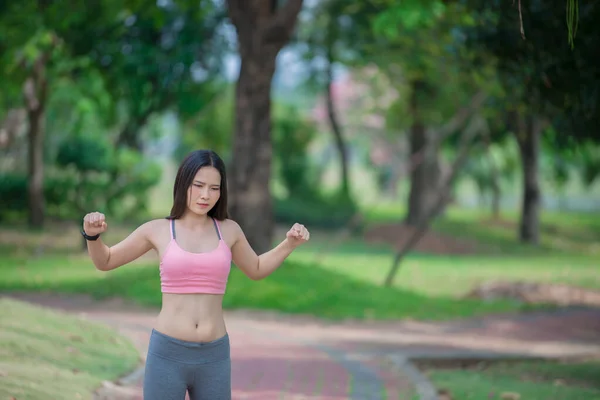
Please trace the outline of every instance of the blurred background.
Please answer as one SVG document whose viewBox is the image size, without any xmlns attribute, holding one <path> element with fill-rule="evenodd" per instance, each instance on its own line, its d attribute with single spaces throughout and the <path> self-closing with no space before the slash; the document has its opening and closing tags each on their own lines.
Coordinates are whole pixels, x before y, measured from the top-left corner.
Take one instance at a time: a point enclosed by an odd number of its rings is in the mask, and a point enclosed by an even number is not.
<svg viewBox="0 0 600 400">
<path fill-rule="evenodd" d="M 151 307 L 160 305 L 157 258 L 151 253 L 129 266 L 105 275 L 94 270 L 78 231 L 86 212 L 105 212 L 110 227 L 104 242 L 113 245 L 146 220 L 169 215 L 175 170 L 188 151 L 213 148 L 228 164 L 231 217 L 239 222 L 257 252 L 264 252 L 280 241 L 291 224 L 301 222 L 311 230 L 311 242 L 290 257 L 285 266 L 263 282 L 252 282 L 234 269 L 224 306 L 274 310 L 339 319 L 444 319 L 575 303 L 599 305 L 600 205 L 599 63 L 598 2 L 557 1 L 467 0 L 343 1 L 339 0 L 201 1 L 173 0 L 38 1 L 0 2 L 0 290 L 5 291 L 49 291 L 123 297 Z"/>
</svg>

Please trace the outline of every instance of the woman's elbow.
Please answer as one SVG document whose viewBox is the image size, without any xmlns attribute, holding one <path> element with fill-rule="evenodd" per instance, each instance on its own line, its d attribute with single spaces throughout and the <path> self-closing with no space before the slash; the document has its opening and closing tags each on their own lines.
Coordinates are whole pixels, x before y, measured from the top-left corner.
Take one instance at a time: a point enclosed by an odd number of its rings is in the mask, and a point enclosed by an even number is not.
<svg viewBox="0 0 600 400">
<path fill-rule="evenodd" d="M 106 272 L 113 270 L 119 267 L 119 265 L 115 265 L 107 261 L 108 262 L 99 263 L 101 262 L 95 262 L 94 264 L 95 268 L 99 271 Z"/>
<path fill-rule="evenodd" d="M 249 275 L 248 275 L 251 280 L 255 281 L 259 281 L 267 277 L 257 272 L 256 273 Z"/>
<path fill-rule="evenodd" d="M 99 271 L 106 272 L 110 270 L 111 268 L 106 264 L 98 264 L 94 263 L 95 268 Z"/>
</svg>

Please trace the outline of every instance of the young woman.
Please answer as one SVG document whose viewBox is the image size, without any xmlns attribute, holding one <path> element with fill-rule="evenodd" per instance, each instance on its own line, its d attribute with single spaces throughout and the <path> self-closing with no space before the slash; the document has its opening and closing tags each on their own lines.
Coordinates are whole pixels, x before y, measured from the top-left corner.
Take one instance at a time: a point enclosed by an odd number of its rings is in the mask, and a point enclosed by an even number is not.
<svg viewBox="0 0 600 400">
<path fill-rule="evenodd" d="M 214 151 L 198 150 L 188 155 L 179 167 L 174 184 L 174 202 L 169 217 L 150 221 L 140 226 L 124 240 L 110 248 L 101 241 L 100 235 L 107 230 L 107 220 L 101 212 L 91 212 L 84 217 L 82 234 L 87 240 L 88 252 L 96 268 L 102 271 L 113 270 L 136 259 L 153 248 L 159 256 L 162 299 L 162 306 L 150 338 L 147 356 L 143 391 L 145 400 L 183 400 L 187 390 L 191 400 L 231 400 L 231 371 L 229 339 L 222 312 L 222 302 L 232 262 L 252 280 L 265 278 L 278 268 L 296 247 L 310 239 L 310 234 L 302 224 L 294 224 L 280 244 L 271 250 L 259 256 L 252 249 L 239 225 L 227 216 L 227 183 L 224 163 Z"/>
</svg>

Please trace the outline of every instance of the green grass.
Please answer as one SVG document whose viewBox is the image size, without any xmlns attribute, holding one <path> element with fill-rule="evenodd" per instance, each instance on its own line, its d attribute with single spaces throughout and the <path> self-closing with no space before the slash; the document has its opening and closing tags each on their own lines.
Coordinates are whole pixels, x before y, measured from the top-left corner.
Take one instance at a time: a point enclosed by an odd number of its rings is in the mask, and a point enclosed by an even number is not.
<svg viewBox="0 0 600 400">
<path fill-rule="evenodd" d="M 0 398 L 5 399 L 34 400 L 59 399 L 84 399 L 91 398 L 91 393 L 105 380 L 113 380 L 134 368 L 139 359 L 139 355 L 131 343 L 107 327 L 64 314 L 40 308 L 3 297 L 0 301 Z"/>
<path fill-rule="evenodd" d="M 224 308 L 242 308 L 274 310 L 291 313 L 308 314 L 329 319 L 358 318 L 396 319 L 409 317 L 419 319 L 442 319 L 521 309 L 516 303 L 506 302 L 484 303 L 471 300 L 458 300 L 440 297 L 433 298 L 396 288 L 385 288 L 350 278 L 346 275 L 312 265 L 289 261 L 266 280 L 252 281 L 236 268 L 232 269 L 224 304 Z M 83 257 L 59 257 L 5 261 L 0 262 L 0 291 L 45 291 L 87 293 L 100 298 L 117 296 L 132 300 L 142 305 L 158 307 L 162 303 L 157 265 L 142 263 L 123 267 L 107 273 L 96 271 L 90 261 Z"/>
<path fill-rule="evenodd" d="M 519 244 L 517 240 L 517 214 L 504 213 L 501 221 L 491 222 L 486 212 L 450 208 L 444 217 L 436 221 L 433 228 L 435 232 L 476 243 L 478 249 L 474 254 L 462 255 L 443 255 L 411 253 L 402 263 L 394 281 L 396 287 L 429 296 L 462 296 L 474 286 L 483 282 L 493 280 L 518 280 L 569 284 L 594 289 L 600 289 L 600 277 L 598 273 L 600 250 L 600 218 L 590 214 L 543 212 L 542 217 L 541 245 L 537 246 Z M 317 261 L 323 267 L 363 281 L 382 284 L 392 264 L 395 251 L 388 245 L 367 245 L 358 238 L 347 240 L 338 245 L 333 235 L 318 235 L 304 248 L 292 255 L 292 259 L 304 262 Z M 366 212 L 367 218 L 372 224 L 401 221 L 405 211 L 400 207 L 382 204 Z"/>
<path fill-rule="evenodd" d="M 482 243 L 481 250 L 469 255 L 439 255 L 411 253 L 402 264 L 391 289 L 381 286 L 392 262 L 394 253 L 389 245 L 373 245 L 364 243 L 360 238 L 345 238 L 337 243 L 336 234 L 312 232 L 311 241 L 296 251 L 276 273 L 261 282 L 251 281 L 234 268 L 224 303 L 225 308 L 250 308 L 309 314 L 329 318 L 403 318 L 434 319 L 472 316 L 487 313 L 527 309 L 511 301 L 482 303 L 460 299 L 475 285 L 490 280 L 518 280 L 566 283 L 589 288 L 600 288 L 600 276 L 595 248 L 600 242 L 600 223 L 591 216 L 564 214 L 544 214 L 544 224 L 553 228 L 543 236 L 543 241 L 562 240 L 564 247 L 552 249 L 515 244 L 515 230 L 508 224 L 491 224 L 481 221 L 482 213 L 450 209 L 445 218 L 438 221 L 435 229 Z M 80 248 L 81 241 L 75 226 L 61 226 L 44 233 L 31 233 L 21 229 L 0 229 L 0 290 L 58 291 L 91 293 L 99 297 L 122 296 L 145 305 L 160 306 L 158 264 L 155 256 L 108 273 L 96 271 L 88 257 Z M 396 209 L 384 207 L 369 211 L 368 216 L 373 221 L 398 221 L 401 216 Z M 115 243 L 125 237 L 133 227 L 113 225 L 105 237 L 106 243 Z"/>
<path fill-rule="evenodd" d="M 594 289 L 600 288 L 600 277 L 597 258 L 577 255 L 487 255 L 445 256 L 418 254 L 412 254 L 403 262 L 395 278 L 395 287 L 429 296 L 446 296 L 459 297 L 465 294 L 474 286 L 483 282 L 497 279 L 508 280 L 522 280 L 555 283 L 566 283 Z M 360 247 L 360 243 L 348 244 L 317 258 L 314 250 L 308 247 L 297 252 L 290 258 L 302 262 L 310 262 L 317 259 L 322 267 L 331 271 L 341 273 L 352 278 L 378 285 L 382 284 L 392 264 L 393 256 L 392 250 L 383 248 L 378 251 L 364 252 L 356 251 Z"/>
<path fill-rule="evenodd" d="M 570 255 L 583 254 L 590 256 L 600 256 L 600 218 L 594 213 L 584 213 L 543 211 L 540 216 L 540 246 L 534 246 L 518 243 L 518 229 L 519 213 L 512 211 L 504 211 L 499 220 L 493 220 L 488 212 L 476 209 L 449 208 L 444 215 L 436 219 L 432 226 L 434 231 L 454 237 L 477 242 L 481 244 L 480 253 L 502 255 L 508 253 L 515 255 L 531 255 L 566 254 Z M 388 223 L 396 221 L 402 221 L 406 210 L 399 205 L 379 204 L 376 208 L 365 210 L 367 220 L 371 223 Z"/>
<path fill-rule="evenodd" d="M 520 394 L 522 400 L 534 399 L 553 400 L 600 400 L 600 362 L 562 363 L 548 361 L 546 362 L 506 363 L 493 364 L 483 370 L 465 369 L 434 369 L 428 371 L 428 375 L 436 387 L 446 389 L 458 400 L 477 400 L 481 399 L 500 400 L 502 393 L 509 392 Z"/>
</svg>

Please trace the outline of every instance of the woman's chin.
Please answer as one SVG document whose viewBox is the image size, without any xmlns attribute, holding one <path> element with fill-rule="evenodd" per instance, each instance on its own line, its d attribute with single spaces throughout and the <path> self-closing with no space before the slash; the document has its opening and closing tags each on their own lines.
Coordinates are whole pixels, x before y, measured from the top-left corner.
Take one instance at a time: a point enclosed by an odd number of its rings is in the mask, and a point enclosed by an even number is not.
<svg viewBox="0 0 600 400">
<path fill-rule="evenodd" d="M 191 210 L 193 213 L 198 215 L 201 216 L 207 215 L 211 208 L 209 207 L 194 206 Z"/>
</svg>

